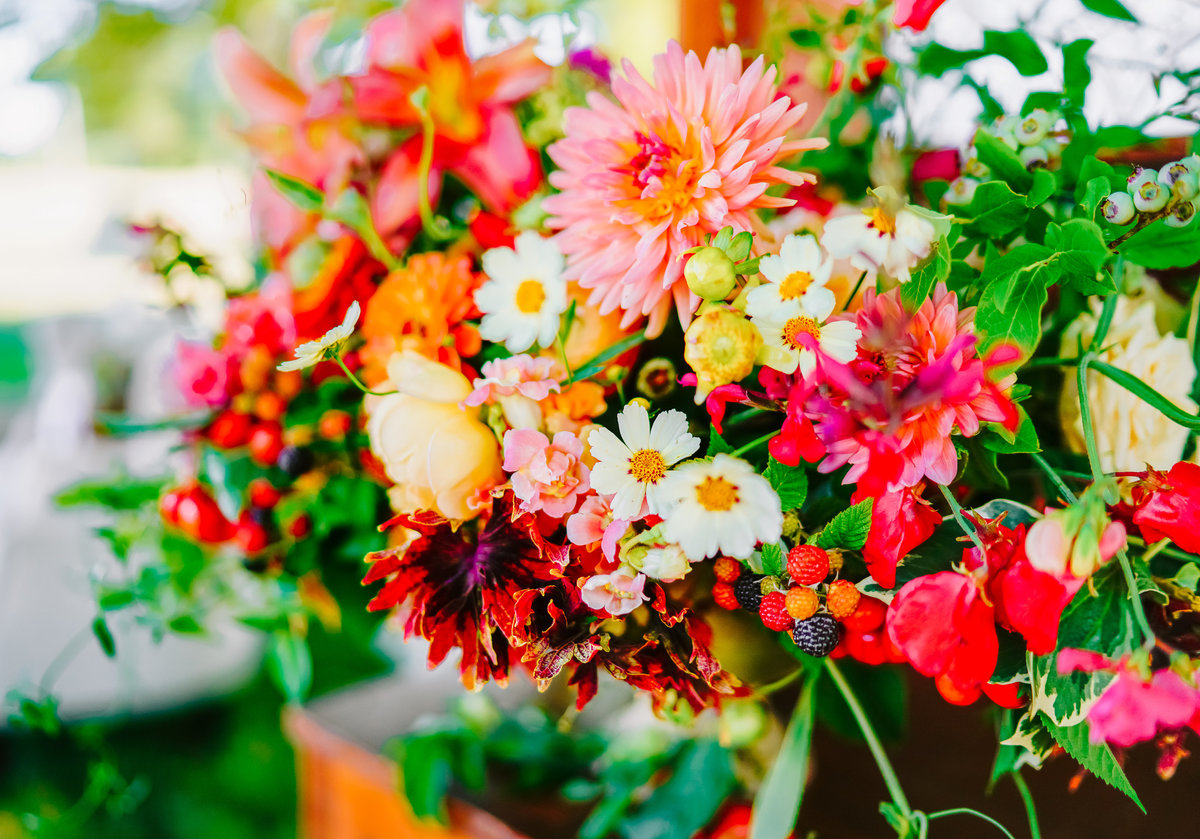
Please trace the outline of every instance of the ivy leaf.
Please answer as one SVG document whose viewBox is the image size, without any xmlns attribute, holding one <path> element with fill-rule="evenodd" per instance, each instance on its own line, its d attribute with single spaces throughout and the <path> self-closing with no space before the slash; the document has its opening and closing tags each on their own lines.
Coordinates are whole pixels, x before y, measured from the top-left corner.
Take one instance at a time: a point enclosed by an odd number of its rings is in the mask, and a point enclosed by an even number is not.
<svg viewBox="0 0 1200 839">
<path fill-rule="evenodd" d="M 839 548 L 857 550 L 862 548 L 869 535 L 874 498 L 869 498 L 838 513 L 825 527 L 816 539 L 815 544 L 822 548 Z"/>
<path fill-rule="evenodd" d="M 775 760 L 771 766 L 755 798 L 750 827 L 750 839 L 786 839 L 791 833 L 796 822 L 806 786 L 815 712 L 813 678 L 805 683 Z"/>
<path fill-rule="evenodd" d="M 779 496 L 782 510 L 785 512 L 802 506 L 807 496 L 807 473 L 803 468 L 787 466 L 771 457 L 765 475 L 768 481 Z"/>
<path fill-rule="evenodd" d="M 1167 226 L 1164 221 L 1157 221 L 1132 236 L 1118 247 L 1118 251 L 1124 254 L 1129 261 L 1148 268 L 1158 270 L 1189 267 L 1200 261 L 1200 238 L 1194 225 L 1186 228 L 1175 228 Z"/>
<path fill-rule="evenodd" d="M 1083 724 L 1062 728 L 1041 714 L 1041 721 L 1054 739 L 1062 748 L 1069 755 L 1090 773 L 1129 797 L 1144 814 L 1146 812 L 1136 792 L 1107 744 L 1094 744 L 1090 742 L 1088 725 Z"/>
<path fill-rule="evenodd" d="M 1032 183 L 1032 177 L 1014 150 L 981 128 L 975 133 L 974 144 L 979 161 L 987 166 L 995 176 L 1008 183 L 1014 191 L 1024 194 L 1028 192 Z"/>
<path fill-rule="evenodd" d="M 1061 281 L 1065 286 L 1086 295 L 1111 293 L 1117 290 L 1110 276 L 1100 276 L 1100 270 L 1111 255 L 1100 228 L 1096 223 L 1087 219 L 1072 219 L 1060 225 L 1052 223 L 1047 229 L 1046 243 L 1057 251 L 1056 259 L 1062 274 Z"/>
<path fill-rule="evenodd" d="M 266 167 L 264 171 L 269 180 L 284 197 L 297 208 L 306 212 L 320 212 L 324 204 L 324 194 L 318 188 L 299 179 Z"/>
<path fill-rule="evenodd" d="M 970 203 L 962 211 L 969 219 L 968 228 L 973 232 L 989 237 L 999 237 L 1011 232 L 1025 223 L 1029 210 L 1026 197 L 1016 193 L 1005 181 L 989 181 L 979 185 Z"/>
<path fill-rule="evenodd" d="M 1101 15 L 1112 18 L 1136 23 L 1137 19 L 1124 5 L 1116 0 L 1081 0 L 1082 5 L 1089 10 Z"/>
</svg>

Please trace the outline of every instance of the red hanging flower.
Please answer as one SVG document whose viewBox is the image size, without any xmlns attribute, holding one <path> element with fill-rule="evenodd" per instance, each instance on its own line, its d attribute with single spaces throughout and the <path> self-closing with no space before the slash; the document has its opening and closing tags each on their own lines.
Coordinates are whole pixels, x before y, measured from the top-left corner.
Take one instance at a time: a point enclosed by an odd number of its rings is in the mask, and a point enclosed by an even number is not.
<svg viewBox="0 0 1200 839">
<path fill-rule="evenodd" d="M 1135 503 L 1137 508 L 1133 515 L 1133 520 L 1148 543 L 1168 538 L 1181 548 L 1193 553 L 1200 553 L 1200 465 L 1181 461 L 1165 473 L 1152 470 L 1145 481 L 1135 487 Z"/>
<path fill-rule="evenodd" d="M 870 575 L 884 588 L 894 588 L 897 566 L 902 559 L 930 537 L 942 522 L 942 515 L 921 497 L 922 486 L 884 493 L 874 498 L 869 536 L 862 550 Z M 860 487 L 851 498 L 852 503 L 858 503 L 872 496 Z"/>
</svg>

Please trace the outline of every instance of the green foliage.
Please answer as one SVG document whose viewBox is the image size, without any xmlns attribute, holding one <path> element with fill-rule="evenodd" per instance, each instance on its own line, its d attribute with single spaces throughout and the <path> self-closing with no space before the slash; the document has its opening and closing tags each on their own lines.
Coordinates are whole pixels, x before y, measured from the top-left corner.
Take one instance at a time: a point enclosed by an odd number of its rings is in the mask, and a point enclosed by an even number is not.
<svg viewBox="0 0 1200 839">
<path fill-rule="evenodd" d="M 982 128 L 975 133 L 974 146 L 980 162 L 987 166 L 995 176 L 1009 184 L 1015 192 L 1023 194 L 1027 193 L 1032 183 L 1032 177 L 1015 151 L 987 131 Z"/>
<path fill-rule="evenodd" d="M 321 212 L 324 206 L 325 197 L 323 192 L 314 186 L 304 181 L 269 168 L 264 168 L 263 171 L 269 180 L 284 197 L 297 208 L 306 212 Z"/>
<path fill-rule="evenodd" d="M 900 296 L 903 304 L 908 311 L 916 311 L 929 295 L 938 283 L 946 281 L 950 275 L 951 265 L 951 253 L 945 236 L 938 238 L 930 255 L 912 271 L 910 280 L 901 287 Z"/>
<path fill-rule="evenodd" d="M 810 678 L 804 685 L 775 760 L 771 765 L 755 798 L 749 839 L 785 839 L 790 836 L 798 816 L 807 782 L 810 762 L 809 758 L 815 714 L 814 693 L 814 681 Z"/>
<path fill-rule="evenodd" d="M 1013 191 L 1009 185 L 1002 181 L 991 181 L 980 184 L 977 188 L 971 202 L 963 211 L 969 220 L 967 227 L 968 233 L 992 237 L 1000 237 L 1022 227 L 1028 218 L 1029 210 L 1026 197 Z"/>
<path fill-rule="evenodd" d="M 1093 12 L 1112 18 L 1136 23 L 1137 19 L 1124 5 L 1117 0 L 1080 0 L 1083 6 Z"/>
<path fill-rule="evenodd" d="M 728 454 L 734 452 L 734 447 L 725 440 L 726 439 L 713 429 L 710 433 L 705 455 L 706 457 L 711 458 L 717 454 L 723 453 Z"/>
<path fill-rule="evenodd" d="M 142 479 L 125 476 L 120 476 L 112 479 L 99 481 L 88 480 L 77 483 L 60 491 L 55 498 L 55 503 L 62 507 L 93 506 L 106 508 L 117 511 L 127 511 L 136 510 L 156 501 L 166 483 L 166 478 Z"/>
<path fill-rule="evenodd" d="M 1156 270 L 1189 267 L 1200 261 L 1200 237 L 1195 224 L 1185 228 L 1173 228 L 1158 220 L 1134 234 L 1126 241 L 1117 247 L 1118 252 L 1124 254 L 1129 261 Z"/>
<path fill-rule="evenodd" d="M 285 629 L 280 629 L 272 635 L 267 657 L 268 673 L 289 702 L 298 702 L 304 699 L 307 695 L 312 683 L 312 658 L 305 638 Z"/>
<path fill-rule="evenodd" d="M 1090 773 L 1127 796 L 1145 813 L 1145 809 L 1120 764 L 1106 744 L 1093 744 L 1089 738 L 1089 730 L 1086 724 L 1063 727 L 1057 725 L 1043 714 L 1041 720 L 1047 730 L 1064 751 L 1074 759 Z"/>
<path fill-rule="evenodd" d="M 1024 76 L 1035 76 L 1047 72 L 1049 65 L 1037 42 L 1027 33 L 1022 31 L 1004 32 L 989 30 L 984 32 L 982 48 L 970 50 L 955 50 L 933 42 L 922 50 L 918 58 L 918 69 L 923 75 L 939 76 L 948 70 L 959 68 L 971 61 L 991 55 L 995 55 L 1005 58 Z"/>
<path fill-rule="evenodd" d="M 782 510 L 787 511 L 801 507 L 806 500 L 808 488 L 807 472 L 801 467 L 791 467 L 779 462 L 771 457 L 765 473 L 766 478 L 780 498 Z"/>
<path fill-rule="evenodd" d="M 786 567 L 785 556 L 783 549 L 780 544 L 774 543 L 763 545 L 760 555 L 761 561 L 761 573 L 769 575 L 778 575 L 782 574 Z"/>
<path fill-rule="evenodd" d="M 861 550 L 869 535 L 874 498 L 868 498 L 840 512 L 828 523 L 814 541 L 817 546 L 828 549 L 835 548 Z"/>
<path fill-rule="evenodd" d="M 1061 224 L 1051 224 L 1047 230 L 1046 244 L 1057 251 L 1055 258 L 1061 273 L 1061 283 L 1083 294 L 1108 294 L 1117 290 L 1115 284 L 1109 275 L 1099 276 L 1101 268 L 1111 255 L 1099 226 L 1095 222 L 1085 219 L 1072 219 Z"/>
<path fill-rule="evenodd" d="M 637 333 L 623 339 L 595 356 L 574 372 L 575 379 L 580 380 L 587 379 L 603 371 L 612 361 L 631 349 L 638 346 L 646 340 L 644 333 Z"/>
</svg>

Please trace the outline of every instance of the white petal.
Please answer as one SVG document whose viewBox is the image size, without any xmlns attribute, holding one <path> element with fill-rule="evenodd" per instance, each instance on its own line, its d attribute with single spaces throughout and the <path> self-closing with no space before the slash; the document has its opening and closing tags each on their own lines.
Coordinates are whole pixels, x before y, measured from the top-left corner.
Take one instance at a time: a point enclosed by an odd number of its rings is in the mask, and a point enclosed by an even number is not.
<svg viewBox="0 0 1200 839">
<path fill-rule="evenodd" d="M 662 412 L 655 417 L 649 436 L 649 447 L 661 452 L 668 446 L 680 438 L 688 434 L 688 424 L 686 416 L 682 412 L 673 409 Z"/>
<path fill-rule="evenodd" d="M 518 281 L 523 278 L 517 256 L 512 248 L 501 247 L 489 250 L 484 253 L 481 260 L 484 273 L 493 280 L 506 279 L 511 282 Z"/>
<path fill-rule="evenodd" d="M 611 501 L 610 506 L 614 518 L 618 519 L 633 520 L 639 518 L 646 495 L 646 485 L 636 481 L 632 481 L 615 495 Z"/>
<path fill-rule="evenodd" d="M 650 448 L 650 424 L 647 411 L 641 404 L 634 402 L 628 403 L 618 416 L 618 426 L 622 440 L 629 448 L 632 453 L 643 449 Z"/>
<path fill-rule="evenodd" d="M 808 289 L 799 302 L 807 314 L 818 320 L 823 320 L 831 314 L 836 304 L 836 299 L 834 293 L 823 286 L 814 285 Z"/>
</svg>

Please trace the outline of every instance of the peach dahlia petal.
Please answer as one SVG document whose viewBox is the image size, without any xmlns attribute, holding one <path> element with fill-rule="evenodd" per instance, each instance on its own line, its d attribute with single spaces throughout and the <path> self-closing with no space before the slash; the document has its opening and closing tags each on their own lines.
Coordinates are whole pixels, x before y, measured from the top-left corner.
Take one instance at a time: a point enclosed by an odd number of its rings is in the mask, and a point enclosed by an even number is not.
<svg viewBox="0 0 1200 839">
<path fill-rule="evenodd" d="M 810 181 L 812 176 L 782 168 L 781 161 L 801 150 L 824 147 L 825 140 L 787 141 L 787 134 L 803 116 L 807 106 L 778 93 L 775 70 L 760 57 L 744 70 L 739 49 L 712 49 L 704 63 L 673 41 L 665 54 L 655 57 L 653 84 L 642 77 L 627 60 L 611 88 L 617 102 L 593 92 L 586 108 L 570 108 L 566 114 L 566 137 L 548 149 L 558 169 L 549 179 L 560 192 L 544 201 L 558 245 L 568 258 L 566 277 L 590 292 L 589 302 L 606 314 L 621 308 L 624 328 L 648 315 L 650 335 L 660 333 L 674 303 L 685 326 L 699 301 L 688 289 L 682 273 L 684 252 L 727 225 L 740 231 L 758 229 L 753 210 L 789 206 L 792 202 L 765 194 L 775 184 L 796 185 Z"/>
</svg>

